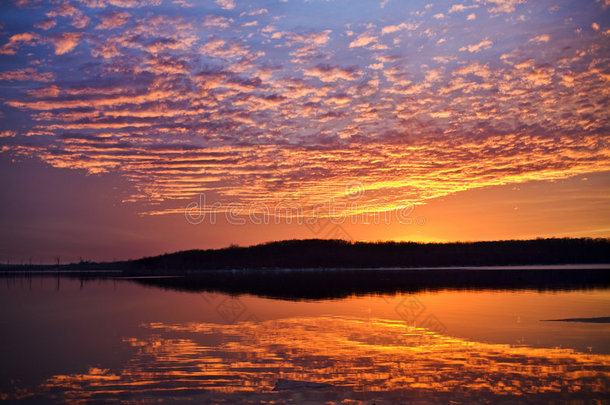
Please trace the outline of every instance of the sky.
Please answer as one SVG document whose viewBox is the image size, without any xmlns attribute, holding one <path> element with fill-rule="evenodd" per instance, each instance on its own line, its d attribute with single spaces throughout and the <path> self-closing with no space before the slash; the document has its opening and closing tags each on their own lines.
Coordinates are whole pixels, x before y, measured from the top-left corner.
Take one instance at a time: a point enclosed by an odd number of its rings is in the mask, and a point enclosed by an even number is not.
<svg viewBox="0 0 610 405">
<path fill-rule="evenodd" d="M 310 0 L 57 0 L 53 1 L 13 0 L 0 3 L 0 258 L 13 263 L 123 259 L 193 248 L 213 248 L 295 238 L 342 238 L 350 240 L 405 240 L 428 241 L 483 240 L 547 237 L 610 237 L 610 105 L 610 1 L 468 0 L 463 2 Z"/>
</svg>

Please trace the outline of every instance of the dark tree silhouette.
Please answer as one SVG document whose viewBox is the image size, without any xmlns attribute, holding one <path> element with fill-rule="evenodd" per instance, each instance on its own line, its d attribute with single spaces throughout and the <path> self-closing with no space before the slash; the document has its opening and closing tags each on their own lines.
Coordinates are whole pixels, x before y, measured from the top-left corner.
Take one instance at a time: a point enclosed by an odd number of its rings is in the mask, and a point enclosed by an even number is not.
<svg viewBox="0 0 610 405">
<path fill-rule="evenodd" d="M 391 242 L 372 243 L 314 239 L 306 240 L 290 240 L 274 242 L 247 247 L 231 246 L 223 249 L 209 250 L 193 250 L 140 259 L 128 263 L 128 268 L 133 271 L 157 271 L 179 273 L 195 270 L 283 268 L 301 269 L 306 268 L 362 268 L 409 267 L 478 266 L 546 264 L 575 264 L 610 263 L 610 239 L 569 239 L 508 240 L 504 241 L 439 243 Z"/>
</svg>

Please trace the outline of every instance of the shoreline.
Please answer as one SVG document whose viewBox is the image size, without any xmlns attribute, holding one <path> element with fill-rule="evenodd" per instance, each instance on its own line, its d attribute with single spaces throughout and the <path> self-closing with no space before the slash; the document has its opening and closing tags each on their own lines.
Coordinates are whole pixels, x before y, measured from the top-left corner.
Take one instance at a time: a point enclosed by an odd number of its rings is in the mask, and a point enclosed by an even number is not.
<svg viewBox="0 0 610 405">
<path fill-rule="evenodd" d="M 64 277 L 79 279 L 84 282 L 95 279 L 120 280 L 136 283 L 156 288 L 188 292 L 219 292 L 237 295 L 247 294 L 265 297 L 291 300 L 330 299 L 358 295 L 407 293 L 425 290 L 433 291 L 444 290 L 527 290 L 550 291 L 610 288 L 610 266 L 604 265 L 564 266 L 548 265 L 532 267 L 523 266 L 427 268 L 334 268 L 296 269 L 240 269 L 188 271 L 152 270 L 139 269 L 113 270 L 26 271 L 0 272 L 0 278 L 7 280 L 26 279 L 36 277 L 53 277 L 59 280 Z"/>
<path fill-rule="evenodd" d="M 253 272 L 257 273 L 276 272 L 299 272 L 360 271 L 378 271 L 382 272 L 393 271 L 489 271 L 532 271 L 599 270 L 610 270 L 610 263 L 595 263 L 571 264 L 544 264 L 473 266 L 423 266 L 359 267 L 308 267 L 304 268 L 296 267 L 257 267 L 235 268 L 201 269 L 189 269 L 179 270 L 179 274 L 173 274 L 171 271 L 163 277 L 182 275 L 192 275 L 208 273 L 235 273 L 242 272 L 246 273 Z M 122 269 L 61 269 L 54 265 L 37 265 L 35 269 L 6 269 L 0 268 L 0 274 L 83 274 L 106 273 L 117 273 L 130 274 L 131 278 L 137 277 L 135 273 L 145 276 L 149 272 L 158 272 L 158 269 L 149 269 L 143 268 L 135 270 L 126 268 Z M 67 264 L 59 267 L 69 267 L 78 266 L 78 264 Z M 20 267 L 28 265 L 10 265 L 7 267 Z"/>
</svg>

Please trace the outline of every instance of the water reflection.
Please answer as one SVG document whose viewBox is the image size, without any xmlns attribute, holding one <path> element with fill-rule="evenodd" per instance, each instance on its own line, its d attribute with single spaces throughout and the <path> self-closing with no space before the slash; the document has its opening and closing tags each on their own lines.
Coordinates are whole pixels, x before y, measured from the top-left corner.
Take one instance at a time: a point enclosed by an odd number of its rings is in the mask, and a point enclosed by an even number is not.
<svg viewBox="0 0 610 405">
<path fill-rule="evenodd" d="M 181 277 L 153 277 L 133 278 L 132 281 L 169 290 L 199 292 L 204 291 L 231 294 L 250 294 L 265 297 L 293 300 L 343 298 L 355 295 L 409 293 L 447 289 L 458 290 L 521 290 L 528 289 L 540 291 L 566 291 L 583 289 L 606 288 L 610 287 L 610 270 L 606 264 L 576 270 L 569 266 L 539 266 L 486 268 L 477 270 L 470 268 L 392 269 L 322 269 L 298 270 L 212 271 Z"/>
<path fill-rule="evenodd" d="M 123 344 L 136 348 L 135 356 L 118 370 L 94 368 L 80 374 L 54 375 L 28 395 L 41 395 L 69 403 L 89 403 L 120 400 L 134 404 L 156 402 L 169 403 L 190 402 L 194 399 L 214 403 L 241 403 L 248 402 L 303 403 L 307 401 L 357 404 L 410 402 L 445 403 L 450 400 L 459 403 L 480 403 L 502 399 L 526 403 L 557 400 L 607 400 L 609 396 L 610 356 L 580 353 L 569 349 L 534 348 L 472 342 L 409 326 L 400 321 L 346 317 L 306 317 L 224 325 L 197 322 L 177 323 L 152 322 L 140 325 L 149 332 L 143 337 L 126 337 Z M 299 381 L 331 384 L 331 387 L 298 385 Z M 288 383 L 277 384 L 280 379 L 293 381 Z"/>
</svg>

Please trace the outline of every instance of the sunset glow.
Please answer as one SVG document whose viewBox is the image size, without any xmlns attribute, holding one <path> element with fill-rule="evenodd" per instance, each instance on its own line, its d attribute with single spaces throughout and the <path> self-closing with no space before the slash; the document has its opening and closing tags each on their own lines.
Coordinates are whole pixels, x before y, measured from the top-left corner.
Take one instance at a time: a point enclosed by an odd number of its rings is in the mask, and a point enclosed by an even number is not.
<svg viewBox="0 0 610 405">
<path fill-rule="evenodd" d="M 541 236 L 610 237 L 610 183 L 609 116 L 610 44 L 609 3 L 603 0 L 580 2 L 509 0 L 468 0 L 463 3 L 388 0 L 364 2 L 305 0 L 246 1 L 94 0 L 57 1 L 17 0 L 0 5 L 0 147 L 4 188 L 16 191 L 1 201 L 6 232 L 16 235 L 0 252 L 6 258 L 22 259 L 28 255 L 20 246 L 36 243 L 41 261 L 84 254 L 96 259 L 137 256 L 194 247 L 221 247 L 232 243 L 249 244 L 290 237 L 342 237 L 355 240 L 420 240 L 427 241 L 524 238 Z M 271 209 L 282 203 L 300 204 L 305 218 L 412 210 L 410 226 L 394 221 L 381 228 L 361 220 L 347 223 L 342 234 L 327 235 L 288 223 L 237 229 L 224 221 L 193 228 L 184 218 L 185 208 L 202 197 L 220 214 L 233 205 Z M 59 192 L 44 176 L 72 185 Z M 329 200 L 346 204 L 337 212 L 328 211 Z M 39 235 L 68 230 L 58 239 Z M 93 222 L 83 230 L 84 210 Z M 300 213 L 286 212 L 276 217 L 300 217 Z M 31 222 L 44 211 L 46 222 Z"/>
</svg>

